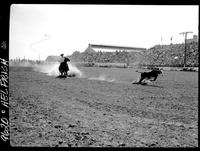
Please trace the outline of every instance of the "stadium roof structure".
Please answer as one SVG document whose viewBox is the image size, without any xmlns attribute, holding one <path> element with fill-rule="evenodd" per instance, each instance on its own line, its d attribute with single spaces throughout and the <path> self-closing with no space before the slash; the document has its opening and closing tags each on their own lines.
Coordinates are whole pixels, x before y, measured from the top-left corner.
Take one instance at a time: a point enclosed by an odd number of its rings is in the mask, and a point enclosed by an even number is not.
<svg viewBox="0 0 200 151">
<path fill-rule="evenodd" d="M 60 58 L 60 56 L 48 56 L 45 60 L 45 62 L 57 62 Z"/>
<path fill-rule="evenodd" d="M 124 51 L 123 50 L 131 52 L 139 52 L 144 50 L 148 50 L 145 48 L 132 47 L 122 46 L 118 46 L 108 45 L 94 44 L 88 44 L 88 46 L 86 50 L 88 52 L 93 52 L 96 50 L 94 49 L 101 50 L 114 50 L 116 51 L 120 50 Z"/>
</svg>

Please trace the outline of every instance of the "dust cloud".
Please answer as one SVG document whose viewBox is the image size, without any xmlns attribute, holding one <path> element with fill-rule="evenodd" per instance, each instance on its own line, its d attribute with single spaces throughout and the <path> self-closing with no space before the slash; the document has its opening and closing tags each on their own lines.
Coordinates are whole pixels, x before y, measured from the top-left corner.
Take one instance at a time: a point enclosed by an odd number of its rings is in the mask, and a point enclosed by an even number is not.
<svg viewBox="0 0 200 151">
<path fill-rule="evenodd" d="M 116 80 L 113 78 L 109 78 L 104 74 L 99 75 L 101 76 L 95 77 L 90 77 L 89 80 L 97 80 L 110 82 L 114 82 Z"/>
<path fill-rule="evenodd" d="M 38 64 L 32 64 L 28 62 L 22 62 L 15 64 L 11 62 L 10 64 L 9 62 L 9 66 L 27 67 L 29 67 L 33 68 L 34 71 L 44 73 L 48 75 L 49 76 L 59 76 L 60 74 L 59 70 L 58 69 L 60 64 L 59 63 L 59 62 L 48 63 Z M 68 63 L 69 69 L 68 74 L 73 74 L 77 76 L 75 77 L 83 77 L 83 75 L 82 71 L 81 71 L 72 63 Z"/>
<path fill-rule="evenodd" d="M 71 74 L 75 74 L 77 78 L 78 77 L 81 78 L 86 78 L 90 80 L 97 80 L 110 82 L 114 82 L 115 80 L 114 78 L 110 78 L 104 74 L 102 74 L 98 76 L 93 76 L 87 75 L 87 76 L 72 63 L 70 62 L 68 63 L 69 69 L 69 73 L 68 71 L 69 76 Z M 58 72 L 59 64 L 60 63 L 56 62 L 54 63 L 47 64 L 41 65 L 35 65 L 34 70 L 40 72 L 45 73 L 49 76 L 56 76 L 60 75 L 59 70 Z"/>
<path fill-rule="evenodd" d="M 21 62 L 17 64 L 16 64 L 11 63 L 8 65 L 13 66 L 30 67 L 33 68 L 33 71 L 44 73 L 49 76 L 59 76 L 60 74 L 59 70 L 58 70 L 60 63 L 58 62 L 47 63 L 39 64 L 32 64 L 28 62 Z M 76 66 L 76 65 L 70 62 L 68 62 L 69 69 L 68 74 L 75 75 L 76 75 L 76 77 L 89 79 L 90 80 L 96 80 L 100 81 L 115 82 L 116 80 L 117 79 L 108 76 L 104 74 L 102 74 L 98 76 L 94 76 L 86 74 L 77 67 Z"/>
<path fill-rule="evenodd" d="M 60 64 L 57 62 L 53 63 L 51 63 L 40 65 L 35 65 L 34 67 L 34 71 L 36 71 L 40 72 L 45 73 L 49 76 L 56 76 L 60 75 L 59 71 L 58 69 Z M 74 64 L 70 63 L 68 63 L 69 69 L 68 74 L 74 74 L 78 77 L 82 77 L 83 75 L 83 74 Z"/>
</svg>

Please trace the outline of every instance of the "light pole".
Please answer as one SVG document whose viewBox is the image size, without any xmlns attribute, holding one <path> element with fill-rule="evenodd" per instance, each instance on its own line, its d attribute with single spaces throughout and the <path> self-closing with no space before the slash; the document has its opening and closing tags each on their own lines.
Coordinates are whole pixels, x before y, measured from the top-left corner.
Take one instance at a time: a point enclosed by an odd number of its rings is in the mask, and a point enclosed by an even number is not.
<svg viewBox="0 0 200 151">
<path fill-rule="evenodd" d="M 183 34 L 185 37 L 185 43 L 184 48 L 185 46 L 184 57 L 184 69 L 186 66 L 186 48 L 187 38 L 187 34 L 192 33 L 194 32 L 183 32 L 179 34 Z"/>
</svg>

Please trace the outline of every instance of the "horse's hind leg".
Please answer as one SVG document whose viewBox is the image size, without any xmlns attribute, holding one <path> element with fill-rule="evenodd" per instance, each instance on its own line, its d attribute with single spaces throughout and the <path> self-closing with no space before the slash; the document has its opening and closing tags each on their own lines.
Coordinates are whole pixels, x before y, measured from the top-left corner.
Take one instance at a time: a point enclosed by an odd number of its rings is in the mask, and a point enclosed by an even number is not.
<svg viewBox="0 0 200 151">
<path fill-rule="evenodd" d="M 63 76 L 66 76 L 66 72 L 63 72 Z"/>
<path fill-rule="evenodd" d="M 139 82 L 137 83 L 142 84 L 142 82 L 145 78 L 141 76 Z"/>
</svg>

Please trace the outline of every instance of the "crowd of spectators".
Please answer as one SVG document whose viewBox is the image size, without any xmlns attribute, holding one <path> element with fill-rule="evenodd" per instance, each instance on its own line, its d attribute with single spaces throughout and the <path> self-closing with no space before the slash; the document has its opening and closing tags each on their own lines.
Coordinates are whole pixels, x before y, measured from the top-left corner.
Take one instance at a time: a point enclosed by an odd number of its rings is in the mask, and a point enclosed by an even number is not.
<svg viewBox="0 0 200 151">
<path fill-rule="evenodd" d="M 141 65 L 155 65 L 162 66 L 177 67 L 181 67 L 184 65 L 185 45 L 183 44 L 173 44 L 169 45 L 157 45 L 151 48 L 147 51 L 143 52 L 141 57 L 143 58 L 140 62 Z M 198 43 L 194 42 L 193 42 L 186 45 L 186 66 L 192 67 L 196 67 L 199 65 L 198 50 Z"/>
<path fill-rule="evenodd" d="M 127 65 L 131 64 L 143 66 L 150 66 L 148 65 L 157 66 L 182 67 L 184 63 L 184 55 L 185 49 L 184 44 L 173 44 L 169 45 L 157 45 L 149 49 L 142 51 L 138 53 L 134 52 L 121 51 L 109 52 L 100 52 L 102 51 L 94 52 L 82 52 L 76 51 L 69 57 L 73 60 L 77 62 L 81 62 L 110 63 L 126 63 Z M 194 67 L 199 65 L 198 60 L 199 62 L 198 53 L 198 44 L 197 42 L 193 42 L 186 45 L 186 65 L 189 66 Z"/>
<path fill-rule="evenodd" d="M 97 51 L 99 52 L 83 52 L 75 51 L 70 57 L 73 61 L 78 62 L 88 62 L 105 63 L 127 63 L 131 61 L 136 59 L 135 55 L 137 54 L 133 52 L 122 51 L 108 52 Z"/>
</svg>

